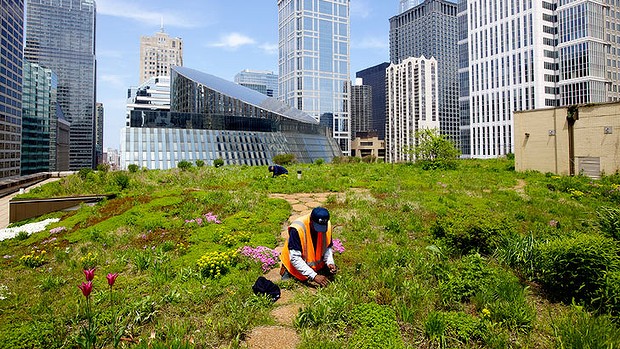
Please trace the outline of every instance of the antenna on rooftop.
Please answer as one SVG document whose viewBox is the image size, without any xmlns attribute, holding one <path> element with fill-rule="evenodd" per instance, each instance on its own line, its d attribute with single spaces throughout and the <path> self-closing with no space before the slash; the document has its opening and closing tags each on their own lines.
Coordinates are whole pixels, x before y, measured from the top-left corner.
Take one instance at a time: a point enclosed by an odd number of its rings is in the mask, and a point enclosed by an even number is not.
<svg viewBox="0 0 620 349">
<path fill-rule="evenodd" d="M 161 16 L 161 23 L 160 27 L 162 34 L 164 31 L 164 23 L 163 16 Z"/>
</svg>

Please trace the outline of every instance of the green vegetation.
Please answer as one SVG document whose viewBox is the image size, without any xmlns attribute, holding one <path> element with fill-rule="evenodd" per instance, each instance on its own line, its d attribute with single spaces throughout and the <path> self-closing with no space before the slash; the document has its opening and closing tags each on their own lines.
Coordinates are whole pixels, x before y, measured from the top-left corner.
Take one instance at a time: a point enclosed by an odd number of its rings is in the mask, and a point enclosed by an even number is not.
<svg viewBox="0 0 620 349">
<path fill-rule="evenodd" d="M 137 171 L 85 171 L 35 189 L 20 197 L 46 197 L 93 194 L 116 194 L 115 198 L 73 211 L 52 214 L 62 219 L 44 231 L 0 242 L 0 320 L 0 348 L 77 348 L 87 337 L 99 348 L 237 348 L 254 327 L 275 324 L 270 312 L 279 304 L 253 294 L 251 284 L 274 263 L 259 262 L 240 251 L 258 251 L 261 245 L 270 251 L 279 244 L 280 230 L 292 213 L 289 202 L 268 197 L 272 193 L 333 192 L 324 204 L 333 215 L 334 237 L 342 240 L 347 250 L 335 258 L 340 270 L 332 284 L 315 292 L 301 292 L 297 300 L 303 305 L 294 322 L 304 348 L 618 348 L 620 344 L 620 242 L 618 238 L 620 193 L 620 175 L 614 173 L 595 182 L 585 177 L 565 177 L 533 172 L 515 173 L 513 160 L 457 160 L 449 170 L 423 164 L 387 164 L 340 158 L 329 164 L 290 164 L 291 174 L 302 169 L 304 178 L 268 178 L 265 167 L 231 166 L 193 166 L 189 169 Z M 96 268 L 91 293 L 85 294 L 83 269 Z M 305 286 L 292 282 L 280 282 L 282 288 L 305 290 Z M 113 288 L 105 281 L 108 273 L 119 273 Z"/>
<path fill-rule="evenodd" d="M 274 156 L 272 160 L 275 164 L 286 166 L 295 163 L 296 161 L 295 155 L 291 153 L 282 153 L 284 154 L 279 154 Z"/>
</svg>

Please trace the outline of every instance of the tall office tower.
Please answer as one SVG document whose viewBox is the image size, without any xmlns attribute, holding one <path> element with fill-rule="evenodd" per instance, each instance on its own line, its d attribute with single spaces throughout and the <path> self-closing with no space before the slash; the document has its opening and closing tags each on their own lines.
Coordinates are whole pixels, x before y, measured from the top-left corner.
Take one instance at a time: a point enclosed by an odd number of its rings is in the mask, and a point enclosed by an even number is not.
<svg viewBox="0 0 620 349">
<path fill-rule="evenodd" d="M 95 112 L 96 88 L 95 30 L 96 7 L 94 0 L 67 0 L 59 1 L 37 0 L 27 0 L 27 9 L 26 44 L 24 58 L 31 62 L 54 71 L 58 77 L 58 102 L 65 117 L 70 123 L 70 170 L 78 170 L 82 168 L 93 168 L 95 160 Z"/>
<path fill-rule="evenodd" d="M 270 97 L 278 98 L 278 75 L 270 71 L 262 71 L 245 69 L 234 76 L 234 82 L 264 94 Z"/>
<path fill-rule="evenodd" d="M 453 142 L 460 148 L 459 88 L 458 79 L 458 51 L 457 4 L 444 0 L 427 0 L 390 19 L 390 59 L 392 63 L 399 63 L 409 57 L 418 57 L 423 56 L 436 58 L 438 63 L 439 91 L 439 116 L 441 133 Z"/>
<path fill-rule="evenodd" d="M 2 81 L 0 85 L 0 179 L 20 176 L 20 162 L 22 111 L 22 73 L 23 39 L 24 5 L 23 0 L 0 0 L 1 5 L 0 12 L 0 20 L 2 27 L 0 39 L 0 77 Z"/>
<path fill-rule="evenodd" d="M 349 13 L 351 0 L 278 0 L 279 20 L 279 99 L 292 106 L 309 114 L 322 123 L 331 120 L 330 127 L 336 140 L 345 155 L 350 155 L 349 74 L 350 67 L 349 56 L 350 20 Z"/>
<path fill-rule="evenodd" d="M 385 140 L 386 114 L 386 69 L 391 64 L 386 62 L 357 72 L 356 77 L 362 79 L 364 84 L 372 87 L 372 131 L 376 132 L 379 140 Z"/>
<path fill-rule="evenodd" d="M 103 164 L 103 146 L 104 124 L 104 107 L 102 103 L 96 103 L 95 122 L 95 146 L 96 160 L 95 165 Z"/>
<path fill-rule="evenodd" d="M 363 85 L 363 81 L 361 78 L 357 78 L 355 84 L 351 88 L 351 139 L 357 138 L 357 132 L 367 132 L 372 131 L 372 87 L 368 85 Z"/>
<path fill-rule="evenodd" d="M 471 132 L 471 156 L 477 158 L 491 158 L 514 152 L 513 112 L 530 109 L 619 100 L 620 46 L 616 39 L 620 33 L 616 14 L 620 11 L 620 4 L 612 0 L 599 1 L 577 0 L 519 2 L 507 1 L 485 2 L 468 0 L 459 7 L 459 17 L 467 18 L 467 29 L 463 28 L 466 21 L 461 21 L 461 31 L 468 34 L 459 41 L 464 50 L 466 45 L 469 75 L 468 89 L 461 89 L 461 101 L 469 100 L 469 116 Z"/>
<path fill-rule="evenodd" d="M 460 125 L 460 145 L 462 157 L 467 158 L 471 158 L 471 139 L 470 100 L 469 87 L 470 83 L 469 70 L 468 26 L 468 21 L 467 0 L 459 0 L 457 12 L 458 30 L 458 46 L 459 60 L 458 64 L 459 84 L 459 103 Z"/>
<path fill-rule="evenodd" d="M 405 161 L 411 161 L 415 159 L 412 151 L 416 145 L 415 136 L 417 132 L 423 129 L 439 129 L 440 123 L 438 109 L 438 61 L 434 58 L 427 59 L 423 57 L 418 58 L 410 57 L 397 64 L 392 63 L 387 69 L 387 75 L 386 80 L 388 85 L 387 94 L 387 121 L 385 142 L 386 154 L 386 162 L 393 163 Z"/>
<path fill-rule="evenodd" d="M 164 32 L 162 24 L 161 31 L 152 36 L 142 36 L 140 40 L 140 83 L 142 83 L 151 77 L 156 76 L 170 76 L 170 66 L 183 66 L 183 42 L 181 38 L 172 38 Z"/>
<path fill-rule="evenodd" d="M 57 107 L 57 89 L 58 83 L 57 76 L 51 70 L 29 62 L 25 60 L 23 66 L 22 113 L 21 175 L 26 175 L 41 172 L 47 172 L 56 170 L 56 147 Z"/>
</svg>

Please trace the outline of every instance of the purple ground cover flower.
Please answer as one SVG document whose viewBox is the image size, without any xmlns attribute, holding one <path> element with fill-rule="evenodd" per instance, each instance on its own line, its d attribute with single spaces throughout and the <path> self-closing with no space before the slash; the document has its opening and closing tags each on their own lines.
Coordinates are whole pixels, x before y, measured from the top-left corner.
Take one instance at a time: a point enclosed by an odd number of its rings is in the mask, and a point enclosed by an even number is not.
<svg viewBox="0 0 620 349">
<path fill-rule="evenodd" d="M 55 228 L 54 228 L 50 230 L 50 234 L 56 234 L 61 232 L 66 231 L 66 227 L 62 226 L 60 226 Z"/>
<path fill-rule="evenodd" d="M 337 252 L 341 254 L 345 251 L 345 249 L 340 239 L 333 239 L 332 242 L 332 249 L 336 252 Z"/>
<path fill-rule="evenodd" d="M 261 267 L 264 273 L 268 271 L 275 266 L 278 262 L 278 257 L 280 253 L 274 249 L 269 248 L 264 246 L 259 246 L 255 248 L 248 246 L 243 246 L 240 251 L 241 255 L 245 256 L 249 258 L 254 261 L 261 263 Z"/>
</svg>

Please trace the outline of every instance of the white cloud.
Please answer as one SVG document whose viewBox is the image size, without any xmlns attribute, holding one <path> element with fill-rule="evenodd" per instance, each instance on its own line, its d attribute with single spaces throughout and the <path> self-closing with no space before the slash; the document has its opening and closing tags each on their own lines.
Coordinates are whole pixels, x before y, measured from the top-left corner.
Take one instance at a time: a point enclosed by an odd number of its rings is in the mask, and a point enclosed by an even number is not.
<svg viewBox="0 0 620 349">
<path fill-rule="evenodd" d="M 387 39 L 384 39 L 376 37 L 365 37 L 364 39 L 358 42 L 354 42 L 352 43 L 352 47 L 360 49 L 387 49 L 388 47 L 388 43 Z"/>
<path fill-rule="evenodd" d="M 127 81 L 130 79 L 128 77 L 123 75 L 107 74 L 100 74 L 98 77 L 99 80 L 104 83 L 110 86 L 123 88 L 124 89 L 128 88 L 130 84 L 129 85 Z"/>
<path fill-rule="evenodd" d="M 97 3 L 97 14 L 119 17 L 125 18 L 148 24 L 160 24 L 163 18 L 164 23 L 164 27 L 172 26 L 170 27 L 193 28 L 203 26 L 201 24 L 184 16 L 168 11 L 160 12 L 148 10 L 148 7 L 127 1 L 111 0 L 99 0 Z"/>
<path fill-rule="evenodd" d="M 265 54 L 274 54 L 278 53 L 278 44 L 270 43 L 264 43 L 260 45 L 259 44 L 259 48 L 263 50 Z"/>
<path fill-rule="evenodd" d="M 209 46 L 216 47 L 220 47 L 234 50 L 242 46 L 255 44 L 256 42 L 255 40 L 249 37 L 242 34 L 233 32 L 222 36 L 218 42 L 210 44 Z"/>
<path fill-rule="evenodd" d="M 350 4 L 350 15 L 353 17 L 357 17 L 366 18 L 370 16 L 371 11 L 371 7 L 369 3 L 365 0 L 353 0 Z M 380 4 L 383 5 L 383 3 Z"/>
</svg>

